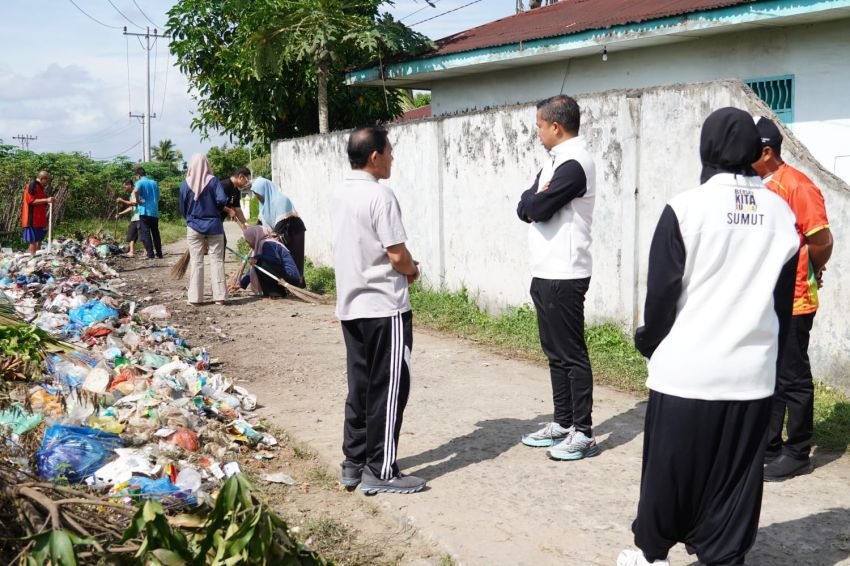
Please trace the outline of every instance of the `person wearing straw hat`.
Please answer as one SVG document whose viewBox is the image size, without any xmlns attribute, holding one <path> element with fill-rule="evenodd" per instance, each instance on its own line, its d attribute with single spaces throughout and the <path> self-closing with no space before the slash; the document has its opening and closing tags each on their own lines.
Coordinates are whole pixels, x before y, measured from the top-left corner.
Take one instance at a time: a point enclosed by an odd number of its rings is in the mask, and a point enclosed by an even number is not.
<svg viewBox="0 0 850 566">
<path fill-rule="evenodd" d="M 190 256 L 191 273 L 188 288 L 188 304 L 196 306 L 202 303 L 204 295 L 204 259 L 205 249 L 209 250 L 212 292 L 214 303 L 221 305 L 225 304 L 227 293 L 225 278 L 223 253 L 224 249 L 224 227 L 220 216 L 228 199 L 218 180 L 213 174 L 206 156 L 202 154 L 196 154 L 191 158 L 186 177 L 181 186 L 179 201 L 179 209 L 187 224 L 187 237 Z"/>
<path fill-rule="evenodd" d="M 45 170 L 41 170 L 33 181 L 29 182 L 25 188 L 22 203 L 22 219 L 23 237 L 28 246 L 26 251 L 33 255 L 38 251 L 45 236 L 45 230 L 48 226 L 48 206 L 54 202 L 53 197 L 48 197 L 45 191 L 51 181 L 50 174 Z"/>
</svg>

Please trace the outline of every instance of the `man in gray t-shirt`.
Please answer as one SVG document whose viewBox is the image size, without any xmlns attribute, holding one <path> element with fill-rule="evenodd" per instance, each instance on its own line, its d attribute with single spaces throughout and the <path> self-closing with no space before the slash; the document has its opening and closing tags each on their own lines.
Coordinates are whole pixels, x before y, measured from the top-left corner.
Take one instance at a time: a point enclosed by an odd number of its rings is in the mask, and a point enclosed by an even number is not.
<svg viewBox="0 0 850 566">
<path fill-rule="evenodd" d="M 412 493 L 425 488 L 425 480 L 401 474 L 396 463 L 399 436 L 410 387 L 410 359 L 412 344 L 412 316 L 407 286 L 418 278 L 419 270 L 405 244 L 407 237 L 401 218 L 401 211 L 393 191 L 377 180 L 390 178 L 392 163 L 392 147 L 383 128 L 365 127 L 354 130 L 349 137 L 347 151 L 352 170 L 334 193 L 331 206 L 338 317 L 341 321 L 347 354 L 348 395 L 346 399 L 341 483 L 352 490 L 357 484 L 367 495 L 381 492 Z"/>
</svg>

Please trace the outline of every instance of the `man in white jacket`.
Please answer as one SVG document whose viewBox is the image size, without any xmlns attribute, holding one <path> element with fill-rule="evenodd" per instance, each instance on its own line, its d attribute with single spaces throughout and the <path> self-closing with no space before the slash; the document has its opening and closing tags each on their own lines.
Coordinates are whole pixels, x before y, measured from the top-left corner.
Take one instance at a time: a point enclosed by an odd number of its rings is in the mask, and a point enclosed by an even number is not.
<svg viewBox="0 0 850 566">
<path fill-rule="evenodd" d="M 549 158 L 537 176 L 532 187 L 523 193 L 517 208 L 518 217 L 529 224 L 529 256 L 532 279 L 530 291 L 537 313 L 542 348 L 549 361 L 554 407 L 553 420 L 541 429 L 523 436 L 522 443 L 534 447 L 548 447 L 548 457 L 559 460 L 576 460 L 595 455 L 599 451 L 592 433 L 592 405 L 593 377 L 584 336 L 584 302 L 591 278 L 590 232 L 595 196 L 595 165 L 580 135 L 580 110 L 576 100 L 560 94 L 538 103 L 536 118 L 539 138 L 549 153 Z"/>
</svg>

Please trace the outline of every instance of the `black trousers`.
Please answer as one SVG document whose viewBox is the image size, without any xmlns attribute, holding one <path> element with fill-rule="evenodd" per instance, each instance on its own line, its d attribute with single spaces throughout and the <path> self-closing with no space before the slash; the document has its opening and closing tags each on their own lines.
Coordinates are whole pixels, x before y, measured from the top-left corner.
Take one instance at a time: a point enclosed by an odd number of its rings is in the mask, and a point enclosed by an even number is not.
<svg viewBox="0 0 850 566">
<path fill-rule="evenodd" d="M 292 216 L 278 222 L 273 230 L 282 236 L 284 245 L 288 248 L 299 271 L 302 277 L 302 284 L 304 276 L 305 250 L 305 239 L 306 227 L 302 219 L 296 216 Z"/>
<path fill-rule="evenodd" d="M 554 421 L 565 428 L 574 427 L 588 436 L 592 436 L 593 377 L 584 334 L 584 300 L 589 286 L 590 278 L 571 280 L 552 280 L 533 278 L 530 291 L 537 312 L 538 326 L 542 348 L 549 361 L 550 375 L 553 393 Z"/>
<path fill-rule="evenodd" d="M 637 517 L 632 526 L 636 544 L 649 561 L 664 559 L 674 544 L 684 542 L 688 551 L 696 554 L 703 565 L 714 566 L 743 564 L 746 554 L 755 542 L 762 500 L 764 447 L 771 403 L 770 398 L 751 401 L 710 401 L 680 398 L 651 390 L 646 412 L 641 485 Z"/>
<path fill-rule="evenodd" d="M 256 274 L 258 278 L 263 297 L 285 297 L 287 293 L 284 287 L 279 284 L 276 280 L 256 269 Z M 283 278 L 285 274 L 285 268 L 279 263 L 259 260 L 257 263 L 258 266 L 268 271 L 279 278 Z"/>
<path fill-rule="evenodd" d="M 163 258 L 160 234 L 158 224 L 158 217 L 140 215 L 139 220 L 139 226 L 140 238 L 142 241 L 149 258 L 155 257 Z"/>
<path fill-rule="evenodd" d="M 808 354 L 808 347 L 815 314 L 792 316 L 778 372 L 767 441 L 767 452 L 775 454 L 784 453 L 793 458 L 804 460 L 809 457 L 813 434 L 814 388 L 813 379 Z M 787 439 L 783 444 L 782 433 L 786 412 L 788 417 L 787 424 Z"/>
<path fill-rule="evenodd" d="M 412 348 L 412 313 L 408 312 L 390 317 L 342 321 L 342 328 L 347 354 L 348 396 L 345 407 L 343 451 L 347 460 L 367 465 L 377 477 L 387 480 L 398 474 L 397 448 L 403 417 L 410 390 L 410 356 Z"/>
</svg>

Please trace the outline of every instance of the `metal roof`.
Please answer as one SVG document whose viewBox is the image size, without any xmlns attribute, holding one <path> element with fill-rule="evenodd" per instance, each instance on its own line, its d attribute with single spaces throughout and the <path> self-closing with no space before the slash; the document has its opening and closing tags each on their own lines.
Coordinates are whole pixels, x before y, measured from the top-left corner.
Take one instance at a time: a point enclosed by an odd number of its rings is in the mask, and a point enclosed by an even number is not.
<svg viewBox="0 0 850 566">
<path fill-rule="evenodd" d="M 437 49 L 419 57 L 430 57 L 553 37 L 569 35 L 591 30 L 600 30 L 626 24 L 637 23 L 696 12 L 739 5 L 757 3 L 759 0 L 562 0 L 555 4 L 531 10 L 469 29 L 436 41 Z"/>
</svg>

